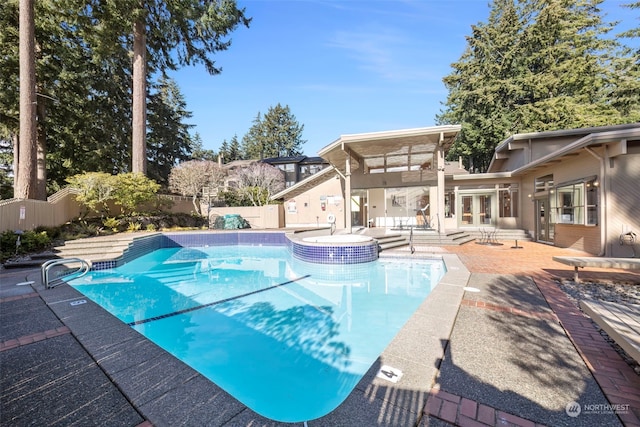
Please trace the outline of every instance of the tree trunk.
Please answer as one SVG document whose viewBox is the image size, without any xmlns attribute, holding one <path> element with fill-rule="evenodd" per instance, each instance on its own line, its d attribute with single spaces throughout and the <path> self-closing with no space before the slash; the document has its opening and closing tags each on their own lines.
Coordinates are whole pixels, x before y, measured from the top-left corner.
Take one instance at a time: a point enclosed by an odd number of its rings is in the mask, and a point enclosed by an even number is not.
<svg viewBox="0 0 640 427">
<path fill-rule="evenodd" d="M 192 203 L 194 207 L 194 210 L 196 214 L 201 214 L 201 210 L 198 203 L 198 196 L 196 195 L 195 194 L 192 198 Z"/>
<path fill-rule="evenodd" d="M 146 42 L 145 22 L 142 18 L 134 23 L 133 36 L 133 53 L 132 116 L 132 172 L 138 172 L 146 174 L 146 141 L 145 137 L 146 129 Z"/>
<path fill-rule="evenodd" d="M 35 32 L 33 0 L 20 0 L 19 5 L 19 60 L 20 118 L 18 148 L 17 153 L 18 157 L 14 187 L 14 197 L 24 199 L 35 199 L 37 195 L 36 156 L 37 149 L 36 134 L 36 95 L 35 86 L 36 82 L 35 73 Z"/>
<path fill-rule="evenodd" d="M 46 201 L 47 199 L 47 190 L 46 185 L 47 181 L 46 166 L 46 154 L 47 150 L 46 137 L 46 133 L 44 128 L 46 117 L 46 100 L 40 99 L 37 105 L 37 121 L 38 125 L 37 134 L 37 144 L 36 161 L 37 165 L 36 170 L 36 180 L 37 184 L 36 195 L 36 199 Z"/>
</svg>

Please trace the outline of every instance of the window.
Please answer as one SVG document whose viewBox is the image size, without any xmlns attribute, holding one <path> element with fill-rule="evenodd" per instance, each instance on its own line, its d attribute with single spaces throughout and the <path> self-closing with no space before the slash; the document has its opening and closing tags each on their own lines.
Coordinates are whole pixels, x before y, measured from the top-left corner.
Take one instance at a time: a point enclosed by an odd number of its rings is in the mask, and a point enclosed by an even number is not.
<svg viewBox="0 0 640 427">
<path fill-rule="evenodd" d="M 455 192 L 451 190 L 445 190 L 445 217 L 448 218 L 452 218 L 455 214 Z"/>
<path fill-rule="evenodd" d="M 289 187 L 297 183 L 296 170 L 296 164 L 292 163 L 287 163 L 285 164 L 279 164 L 278 167 L 280 169 L 284 172 L 285 182 L 285 187 Z"/>
<path fill-rule="evenodd" d="M 588 225 L 598 225 L 598 192 L 599 184 L 597 180 L 593 179 L 585 183 L 586 191 L 586 200 L 587 216 L 586 220 Z"/>
<path fill-rule="evenodd" d="M 558 212 L 558 223 L 569 224 L 577 224 L 596 225 L 598 222 L 598 214 L 597 210 L 598 202 L 598 183 L 597 178 L 593 177 L 581 181 L 570 183 L 557 187 L 556 196 L 556 208 Z"/>
<path fill-rule="evenodd" d="M 499 188 L 499 216 L 504 218 L 509 217 L 518 217 L 518 188 L 516 184 L 511 184 Z"/>
</svg>

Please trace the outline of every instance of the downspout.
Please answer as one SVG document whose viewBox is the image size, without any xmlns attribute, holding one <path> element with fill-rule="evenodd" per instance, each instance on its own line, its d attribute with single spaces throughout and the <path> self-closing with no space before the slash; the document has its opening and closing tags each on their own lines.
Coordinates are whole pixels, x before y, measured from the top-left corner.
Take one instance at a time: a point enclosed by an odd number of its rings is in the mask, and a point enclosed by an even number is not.
<svg viewBox="0 0 640 427">
<path fill-rule="evenodd" d="M 601 195 L 600 212 L 601 246 L 599 256 L 605 256 L 606 252 L 607 231 L 606 210 L 606 197 L 607 193 L 605 185 L 606 183 L 606 169 L 607 147 L 605 144 L 604 149 L 604 157 L 601 156 L 589 147 L 583 147 L 586 151 L 600 161 L 600 181 Z"/>
</svg>

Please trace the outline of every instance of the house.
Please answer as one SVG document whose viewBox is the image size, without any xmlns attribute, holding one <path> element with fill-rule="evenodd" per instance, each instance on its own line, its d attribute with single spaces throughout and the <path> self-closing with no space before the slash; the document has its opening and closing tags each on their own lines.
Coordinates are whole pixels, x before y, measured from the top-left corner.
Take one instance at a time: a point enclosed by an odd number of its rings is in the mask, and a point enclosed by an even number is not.
<svg viewBox="0 0 640 427">
<path fill-rule="evenodd" d="M 309 157 L 302 155 L 300 156 L 267 158 L 262 160 L 262 162 L 269 164 L 278 168 L 283 171 L 285 178 L 285 187 L 289 187 L 303 180 L 329 166 L 329 163 L 320 157 Z"/>
<path fill-rule="evenodd" d="M 487 173 L 470 174 L 460 163 L 447 163 L 444 158 L 461 130 L 459 125 L 452 125 L 350 135 L 343 135 L 317 153 L 331 165 L 275 195 L 273 199 L 282 199 L 285 205 L 285 222 L 288 227 L 328 225 L 333 219 L 337 228 L 350 230 L 354 227 L 379 227 L 399 229 L 419 226 L 442 234 L 448 230 L 511 229 L 525 230 L 537 241 L 609 256 L 632 256 L 631 237 L 640 233 L 640 220 L 637 214 L 640 196 L 640 123 L 513 135 L 498 145 Z"/>
</svg>

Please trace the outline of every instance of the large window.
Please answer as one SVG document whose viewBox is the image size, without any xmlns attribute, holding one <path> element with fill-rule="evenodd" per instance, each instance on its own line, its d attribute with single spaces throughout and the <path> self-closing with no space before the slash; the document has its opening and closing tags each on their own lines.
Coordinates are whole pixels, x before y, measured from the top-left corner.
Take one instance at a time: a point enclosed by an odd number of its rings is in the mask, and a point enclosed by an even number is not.
<svg viewBox="0 0 640 427">
<path fill-rule="evenodd" d="M 598 214 L 597 210 L 598 202 L 598 183 L 597 178 L 593 177 L 587 179 L 561 185 L 556 188 L 556 208 L 558 212 L 557 218 L 559 223 L 568 224 L 579 224 L 596 225 L 598 222 Z"/>
</svg>

